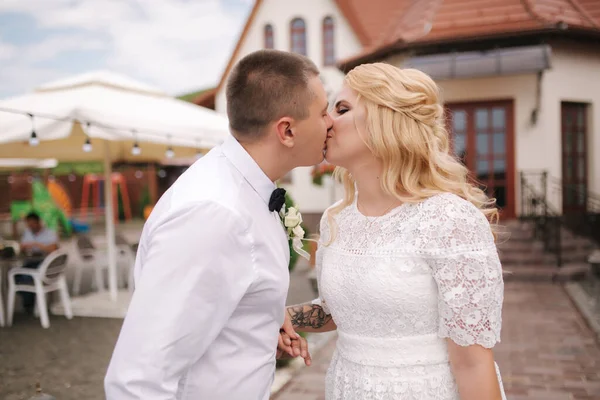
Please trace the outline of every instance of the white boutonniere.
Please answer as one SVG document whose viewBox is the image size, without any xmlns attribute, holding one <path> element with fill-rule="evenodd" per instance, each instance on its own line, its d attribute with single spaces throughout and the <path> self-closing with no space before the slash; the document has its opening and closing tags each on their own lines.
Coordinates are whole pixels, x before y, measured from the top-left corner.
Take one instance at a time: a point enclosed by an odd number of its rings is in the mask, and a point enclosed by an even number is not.
<svg viewBox="0 0 600 400">
<path fill-rule="evenodd" d="M 310 256 L 303 248 L 302 240 L 304 239 L 305 232 L 301 225 L 303 221 L 301 214 L 296 207 L 289 207 L 287 210 L 284 204 L 279 213 L 283 225 L 288 235 L 288 239 L 292 241 L 292 247 L 299 255 L 309 260 Z"/>
</svg>

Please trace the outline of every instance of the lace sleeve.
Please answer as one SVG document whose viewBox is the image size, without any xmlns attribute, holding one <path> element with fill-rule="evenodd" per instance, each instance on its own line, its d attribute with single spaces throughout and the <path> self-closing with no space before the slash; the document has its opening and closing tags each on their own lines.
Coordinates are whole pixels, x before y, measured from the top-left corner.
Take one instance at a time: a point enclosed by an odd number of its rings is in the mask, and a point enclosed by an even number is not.
<svg viewBox="0 0 600 400">
<path fill-rule="evenodd" d="M 320 237 L 318 243 L 318 249 L 316 253 L 315 267 L 316 271 L 318 292 L 319 292 L 319 297 L 311 302 L 313 304 L 321 306 L 326 314 L 330 315 L 330 312 L 326 302 L 322 297 L 322 292 L 320 287 L 322 267 L 323 265 L 323 256 L 325 243 L 329 240 L 329 236 L 330 234 L 327 219 L 327 212 L 328 211 L 324 212 L 320 222 L 320 231 L 319 229 Z"/>
<path fill-rule="evenodd" d="M 458 345 L 465 346 L 477 344 L 490 349 L 500 341 L 501 316 L 504 288 L 501 265 L 488 221 L 482 213 L 470 203 L 456 197 L 452 198 L 432 215 L 430 228 L 427 233 L 429 243 L 433 244 L 428 251 L 428 263 L 432 269 L 433 275 L 438 287 L 438 304 L 439 320 L 438 335 L 452 339 Z"/>
</svg>

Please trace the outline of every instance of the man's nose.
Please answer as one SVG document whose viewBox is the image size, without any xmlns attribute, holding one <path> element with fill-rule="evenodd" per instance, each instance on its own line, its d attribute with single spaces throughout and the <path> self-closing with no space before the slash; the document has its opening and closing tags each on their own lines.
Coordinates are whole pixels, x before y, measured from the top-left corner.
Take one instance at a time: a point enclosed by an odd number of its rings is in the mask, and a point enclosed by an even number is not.
<svg viewBox="0 0 600 400">
<path fill-rule="evenodd" d="M 330 131 L 332 129 L 333 125 L 333 119 L 329 113 L 327 113 L 327 130 Z"/>
</svg>

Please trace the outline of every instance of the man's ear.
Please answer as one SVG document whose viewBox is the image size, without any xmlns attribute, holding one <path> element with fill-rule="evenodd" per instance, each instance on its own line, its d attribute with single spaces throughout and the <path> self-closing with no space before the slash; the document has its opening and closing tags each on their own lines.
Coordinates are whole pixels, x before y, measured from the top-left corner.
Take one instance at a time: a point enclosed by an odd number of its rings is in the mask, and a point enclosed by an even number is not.
<svg viewBox="0 0 600 400">
<path fill-rule="evenodd" d="M 295 135 L 294 120 L 288 117 L 284 117 L 277 121 L 276 126 L 277 137 L 282 144 L 287 147 L 293 147 L 294 143 Z"/>
</svg>

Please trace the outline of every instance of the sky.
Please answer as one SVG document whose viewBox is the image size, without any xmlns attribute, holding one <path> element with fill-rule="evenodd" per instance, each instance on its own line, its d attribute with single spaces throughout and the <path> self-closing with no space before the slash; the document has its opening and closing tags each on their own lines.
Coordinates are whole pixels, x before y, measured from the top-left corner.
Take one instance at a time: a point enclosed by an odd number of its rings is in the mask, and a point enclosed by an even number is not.
<svg viewBox="0 0 600 400">
<path fill-rule="evenodd" d="M 0 99 L 27 93 L 44 83 L 95 70 L 107 70 L 126 75 L 131 78 L 155 86 L 172 95 L 178 95 L 214 86 L 218 81 L 248 16 L 253 0 L 0 0 Z"/>
</svg>

